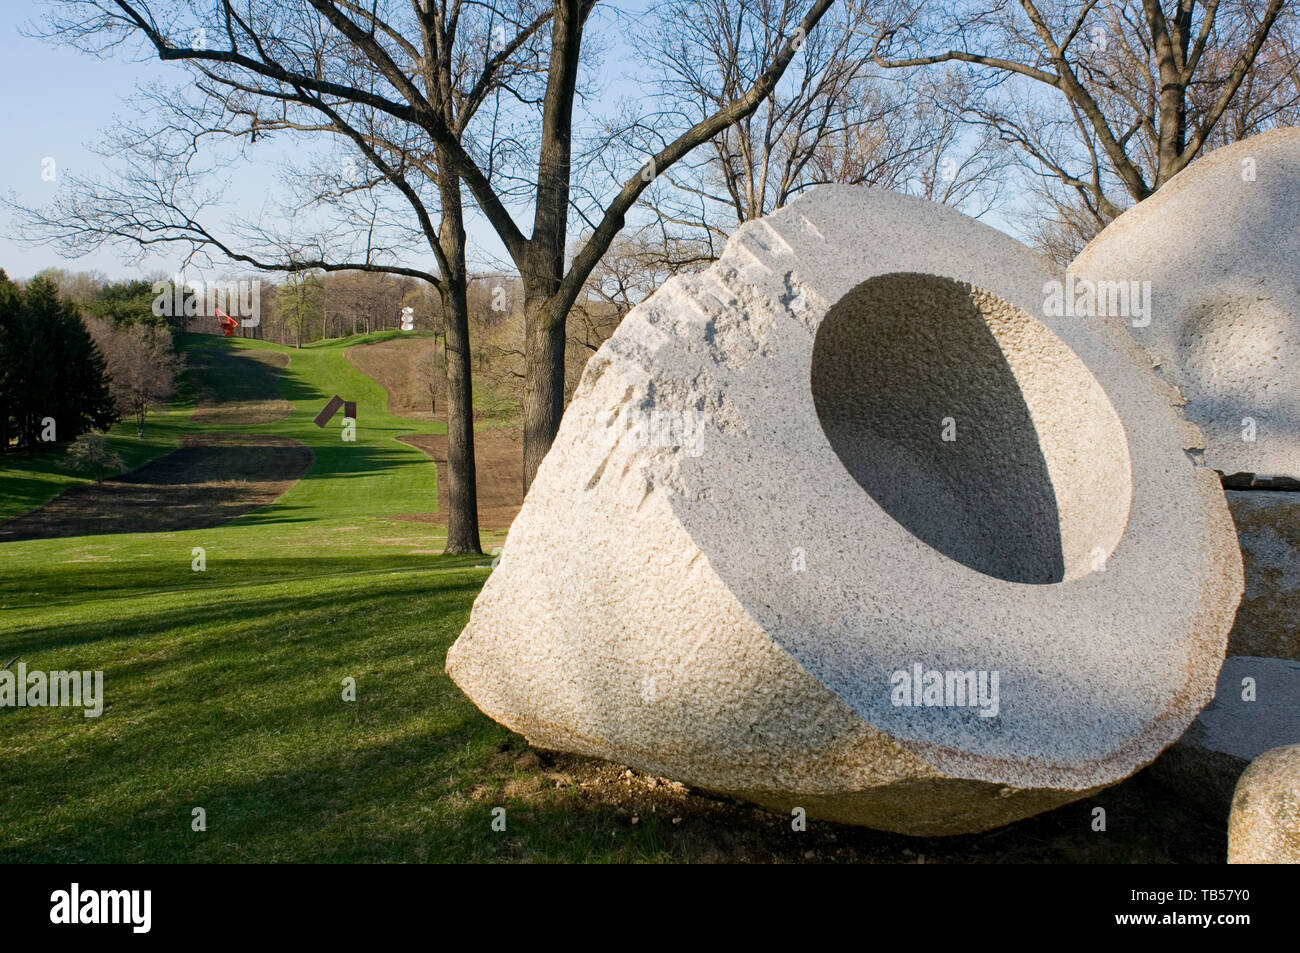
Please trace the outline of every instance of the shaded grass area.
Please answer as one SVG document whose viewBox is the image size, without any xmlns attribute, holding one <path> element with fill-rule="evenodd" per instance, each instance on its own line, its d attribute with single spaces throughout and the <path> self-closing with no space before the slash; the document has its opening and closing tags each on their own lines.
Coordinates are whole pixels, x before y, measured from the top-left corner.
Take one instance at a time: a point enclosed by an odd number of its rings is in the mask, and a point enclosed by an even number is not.
<svg viewBox="0 0 1300 953">
<path fill-rule="evenodd" d="M 193 335 L 188 335 L 183 348 L 193 389 L 196 408 L 191 418 L 193 423 L 217 426 L 239 426 L 276 422 L 291 413 L 292 407 L 279 394 L 278 379 L 282 370 L 289 362 L 289 356 L 279 351 L 259 351 L 216 346 Z"/>
<path fill-rule="evenodd" d="M 0 709 L 0 728 L 11 795 L 0 806 L 0 860 L 394 860 L 394 840 L 404 831 L 440 832 L 461 812 L 457 765 L 488 754 L 504 734 L 488 726 L 440 673 L 441 660 L 484 573 L 452 568 L 247 585 L 213 600 L 211 592 L 171 593 L 99 604 L 96 623 L 87 626 L 84 607 L 33 613 L 27 624 L 9 636 L 31 667 L 103 669 L 107 703 L 100 719 L 86 719 L 78 710 Z M 207 811 L 208 832 L 191 831 L 192 808 Z M 356 678 L 357 701 L 342 701 L 342 679 Z"/>
<path fill-rule="evenodd" d="M 104 670 L 106 706 L 98 720 L 71 709 L 0 709 L 0 733 L 7 797 L 0 803 L 0 862 L 474 861 L 496 859 L 662 860 L 665 849 L 650 827 L 634 829 L 611 807 L 584 808 L 578 789 L 549 788 L 546 799 L 508 794 L 522 773 L 511 753 L 523 750 L 520 742 L 482 716 L 441 671 L 447 647 L 461 628 L 484 574 L 447 557 L 440 568 L 244 586 L 214 601 L 204 592 L 147 596 L 99 605 L 96 624 L 88 626 L 85 607 L 33 613 L 28 626 L 13 635 L 31 667 Z M 492 830 L 492 808 L 507 807 L 507 831 Z M 356 701 L 342 700 L 344 678 L 356 679 Z M 206 813 L 207 831 L 191 829 L 196 806 Z"/>
</svg>

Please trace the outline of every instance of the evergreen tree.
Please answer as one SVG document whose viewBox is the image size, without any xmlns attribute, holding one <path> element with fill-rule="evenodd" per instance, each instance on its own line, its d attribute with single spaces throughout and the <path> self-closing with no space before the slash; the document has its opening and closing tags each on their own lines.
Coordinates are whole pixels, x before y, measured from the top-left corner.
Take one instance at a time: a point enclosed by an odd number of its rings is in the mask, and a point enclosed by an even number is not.
<svg viewBox="0 0 1300 953">
<path fill-rule="evenodd" d="M 19 447 L 33 448 L 52 432 L 45 421 L 53 421 L 53 442 L 68 442 L 90 429 L 104 429 L 118 418 L 108 388 L 103 358 L 95 347 L 74 306 L 59 300 L 57 285 L 47 277 L 35 278 L 21 291 L 4 277 L 0 287 L 0 430 L 4 431 L 3 447 L 7 448 L 10 435 L 17 435 Z"/>
<path fill-rule="evenodd" d="M 8 451 L 11 433 L 11 410 L 9 396 L 14 387 L 15 375 L 11 369 L 15 361 L 13 331 L 22 300 L 21 290 L 10 280 L 4 270 L 0 268 L 0 454 Z"/>
</svg>

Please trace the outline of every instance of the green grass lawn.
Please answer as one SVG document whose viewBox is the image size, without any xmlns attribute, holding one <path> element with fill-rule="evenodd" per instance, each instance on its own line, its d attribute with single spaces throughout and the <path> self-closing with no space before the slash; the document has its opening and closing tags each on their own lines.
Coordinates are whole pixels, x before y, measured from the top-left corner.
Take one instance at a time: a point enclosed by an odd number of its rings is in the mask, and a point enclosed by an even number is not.
<svg viewBox="0 0 1300 953">
<path fill-rule="evenodd" d="M 440 426 L 390 416 L 383 389 L 344 359 L 355 339 L 293 350 L 278 385 L 294 412 L 276 424 L 211 428 L 283 435 L 308 443 L 317 458 L 309 474 L 276 503 L 219 527 L 195 531 L 49 539 L 0 544 L 0 664 L 18 655 L 30 670 L 103 670 L 105 713 L 91 720 L 80 709 L 0 708 L 0 861 L 466 860 L 499 857 L 572 857 L 575 849 L 595 859 L 658 856 L 648 827 L 615 844 L 615 818 L 587 818 L 575 836 L 564 792 L 525 805 L 492 796 L 520 773 L 507 755 L 523 743 L 481 715 L 444 675 L 445 656 L 487 574 L 486 559 L 439 556 L 444 536 L 436 525 L 391 519 L 392 514 L 436 511 L 436 469 L 423 453 L 393 439 Z M 53 455 L 11 459 L 0 475 L 0 514 L 15 516 L 85 478 L 62 470 Z M 128 428 L 116 427 L 113 440 L 135 466 L 170 450 L 191 426 L 192 397 L 184 393 L 176 405 L 150 418 L 143 442 Z M 341 440 L 341 414 L 322 430 L 311 419 L 334 393 L 359 403 L 356 443 Z M 259 341 L 192 336 L 185 345 L 227 352 L 276 347 Z M 511 808 L 506 833 L 491 830 L 491 808 Z M 190 829 L 194 807 L 206 810 L 208 831 Z M 206 550 L 206 571 L 192 571 L 193 548 Z M 356 679 L 356 701 L 342 700 L 344 678 Z M 218 375 L 229 373 L 218 354 L 208 356 Z"/>
</svg>

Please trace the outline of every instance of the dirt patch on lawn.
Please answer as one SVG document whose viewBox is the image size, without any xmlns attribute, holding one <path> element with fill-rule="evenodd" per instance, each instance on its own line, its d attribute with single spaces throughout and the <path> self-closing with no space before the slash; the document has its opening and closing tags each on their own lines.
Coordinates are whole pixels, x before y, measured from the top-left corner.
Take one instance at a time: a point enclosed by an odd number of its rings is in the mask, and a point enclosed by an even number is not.
<svg viewBox="0 0 1300 953">
<path fill-rule="evenodd" d="M 293 406 L 279 394 L 277 383 L 282 371 L 289 363 L 289 356 L 283 352 L 242 350 L 217 346 L 212 346 L 187 351 L 187 364 L 197 406 L 190 419 L 196 423 L 221 426 L 252 426 L 276 422 L 289 416 Z"/>
<path fill-rule="evenodd" d="M 434 350 L 436 343 L 433 338 L 395 338 L 351 347 L 345 351 L 346 358 L 359 370 L 379 383 L 388 394 L 388 412 L 395 416 L 418 420 L 445 420 L 445 408 L 440 407 L 435 412 L 425 391 L 420 370 L 420 366 Z M 437 403 L 441 405 L 447 389 L 440 376 L 436 383 Z"/>
<path fill-rule="evenodd" d="M 179 449 L 119 478 L 73 487 L 45 506 L 0 524 L 0 541 L 124 533 L 169 532 L 214 527 L 274 502 L 308 472 L 315 458 L 310 449 L 300 442 L 277 436 L 240 434 L 182 435 Z"/>
<path fill-rule="evenodd" d="M 474 436 L 478 512 L 480 527 L 484 529 L 506 529 L 512 523 L 522 504 L 522 431 L 510 429 L 478 431 Z M 439 512 L 429 514 L 398 514 L 392 518 L 443 525 L 447 523 L 448 503 L 446 493 L 447 439 L 446 435 L 410 435 L 397 439 L 425 451 L 439 468 L 438 491 Z"/>
</svg>

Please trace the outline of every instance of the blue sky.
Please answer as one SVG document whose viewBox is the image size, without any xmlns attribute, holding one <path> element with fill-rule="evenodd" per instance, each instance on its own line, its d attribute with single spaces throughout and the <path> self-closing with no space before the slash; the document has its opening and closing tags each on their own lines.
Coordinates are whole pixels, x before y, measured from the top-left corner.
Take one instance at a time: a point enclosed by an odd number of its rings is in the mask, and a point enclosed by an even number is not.
<svg viewBox="0 0 1300 953">
<path fill-rule="evenodd" d="M 185 78 L 183 69 L 150 58 L 134 63 L 124 50 L 107 59 L 96 59 L 63 45 L 23 35 L 24 27 L 40 17 L 43 4 L 32 0 L 7 0 L 0 4 L 0 97 L 7 148 L 0 149 L 0 191 L 27 206 L 42 206 L 53 198 L 68 172 L 95 177 L 103 162 L 87 145 L 101 140 L 116 116 L 130 110 L 129 98 L 144 84 Z M 104 247 L 81 258 L 66 259 L 52 246 L 31 247 L 15 240 L 16 225 L 5 210 L 0 213 L 0 265 L 14 278 L 26 278 L 49 265 L 74 271 L 99 270 L 114 278 L 134 277 L 152 271 L 175 272 L 179 250 L 171 257 L 156 254 L 137 265 L 129 248 Z M 231 216 L 256 218 L 280 193 L 277 151 L 283 147 L 258 148 L 257 161 L 243 162 L 227 176 L 229 185 L 224 195 Z M 642 86 L 626 72 L 635 58 L 622 41 L 622 30 L 607 27 L 599 40 L 606 48 L 602 69 L 600 110 L 615 109 L 620 98 L 636 96 Z M 489 271 L 505 262 L 504 251 L 491 229 L 467 202 L 471 270 Z M 629 12 L 645 8 L 645 0 L 633 0 L 604 7 Z M 54 160 L 55 182 L 45 181 L 41 175 L 48 159 Z M 416 256 L 405 263 L 434 270 L 432 262 Z M 527 209 L 516 216 L 526 234 L 531 227 Z M 200 269 L 189 268 L 188 275 L 207 278 Z M 993 225 L 1006 228 L 995 216 L 986 218 Z"/>
<path fill-rule="evenodd" d="M 97 61 L 71 49 L 22 36 L 18 31 L 36 12 L 37 4 L 26 2 L 0 3 L 0 111 L 6 136 L 5 148 L 0 149 L 0 188 L 26 204 L 43 204 L 54 196 L 61 175 L 68 170 L 89 171 L 98 165 L 98 158 L 84 147 L 123 108 L 123 98 L 152 70 L 156 76 L 158 65 L 132 64 L 116 60 Z M 0 220 L 0 264 L 12 277 L 26 277 L 46 266 L 57 265 L 75 270 L 99 269 L 114 274 L 124 271 L 122 255 L 106 251 L 87 258 L 62 261 L 51 248 L 29 248 L 12 240 L 15 225 L 6 217 Z M 55 161 L 56 182 L 42 181 L 43 162 L 48 156 Z"/>
<path fill-rule="evenodd" d="M 100 60 L 61 44 L 23 35 L 41 15 L 43 4 L 29 0 L 5 0 L 0 5 L 0 115 L 6 135 L 5 148 L 0 149 L 0 191 L 29 206 L 42 206 L 51 200 L 67 172 L 93 176 L 102 168 L 103 159 L 89 148 L 130 106 L 128 100 L 140 87 L 161 80 L 184 79 L 184 69 L 151 59 L 133 63 L 125 53 Z M 6 212 L 0 212 L 0 266 L 13 278 L 27 278 L 46 267 L 57 266 L 72 271 L 99 270 L 119 279 L 155 270 L 171 273 L 178 267 L 176 257 L 154 256 L 137 265 L 129 248 L 104 247 L 80 258 L 65 258 L 52 246 L 28 246 L 13 237 L 19 228 Z M 233 215 L 256 215 L 280 189 L 274 151 L 263 151 L 256 162 L 244 162 L 230 178 L 232 192 L 226 196 Z M 504 251 L 485 222 L 477 218 L 467 223 L 480 268 L 504 255 Z M 47 157 L 54 160 L 55 182 L 44 181 L 42 174 Z M 201 270 L 190 268 L 186 273 L 201 278 Z M 420 261 L 412 263 L 433 269 L 432 262 Z"/>
</svg>

